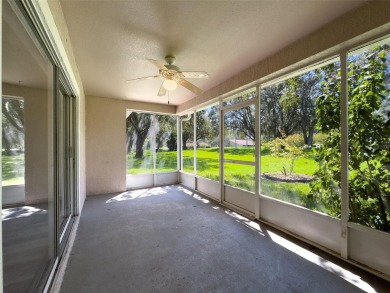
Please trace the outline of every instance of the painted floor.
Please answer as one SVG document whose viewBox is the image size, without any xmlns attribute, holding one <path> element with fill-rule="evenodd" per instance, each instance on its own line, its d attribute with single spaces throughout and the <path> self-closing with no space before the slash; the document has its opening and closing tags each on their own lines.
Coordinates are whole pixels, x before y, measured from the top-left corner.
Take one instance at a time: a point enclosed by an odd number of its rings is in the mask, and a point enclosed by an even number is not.
<svg viewBox="0 0 390 293">
<path fill-rule="evenodd" d="M 45 272 L 49 259 L 49 217 L 47 208 L 47 204 L 38 204 L 36 205 L 24 205 L 6 208 L 2 208 L 3 244 L 3 262 L 4 278 L 3 280 L 5 293 L 13 293 L 32 292 L 33 288 L 37 286 L 42 276 Z"/>
<path fill-rule="evenodd" d="M 260 223 L 251 221 L 228 209 L 179 185 L 129 191 L 123 193 L 87 197 L 79 223 L 60 291 L 61 293 L 92 292 L 243 292 L 386 292 L 390 283 L 332 257 L 327 254 Z"/>
</svg>

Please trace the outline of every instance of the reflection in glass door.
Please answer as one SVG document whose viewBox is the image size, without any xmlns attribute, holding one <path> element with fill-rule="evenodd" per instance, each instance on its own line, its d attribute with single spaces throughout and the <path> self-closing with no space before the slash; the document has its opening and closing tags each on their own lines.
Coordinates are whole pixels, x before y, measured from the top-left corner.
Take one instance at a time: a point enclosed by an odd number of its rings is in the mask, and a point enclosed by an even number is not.
<svg viewBox="0 0 390 293">
<path fill-rule="evenodd" d="M 3 282 L 1 290 L 7 293 L 42 292 L 48 289 L 55 269 L 64 247 L 70 230 L 77 185 L 75 168 L 76 122 L 75 98 L 71 97 L 72 92 L 61 74 L 60 69 L 55 66 L 51 55 L 45 50 L 44 41 L 40 37 L 33 24 L 25 18 L 31 11 L 25 11 L 24 1 L 2 1 L 2 92 L 4 99 L 2 103 L 2 129 L 3 137 L 2 162 L 2 188 L 3 192 L 2 213 Z"/>
<path fill-rule="evenodd" d="M 15 1 L 2 1 L 2 94 L 14 98 L 6 100 L 2 103 L 3 111 L 3 122 L 2 129 L 3 137 L 8 139 L 3 141 L 2 158 L 3 162 L 2 167 L 3 174 L 2 187 L 9 201 L 4 201 L 2 208 L 3 286 L 2 290 L 7 293 L 18 292 L 41 292 L 55 262 L 54 231 L 55 212 L 53 205 L 54 200 L 53 181 L 53 135 L 53 81 L 54 67 L 50 60 L 35 38 L 30 28 L 25 26 L 25 22 L 20 22 L 20 14 L 16 14 Z"/>
<path fill-rule="evenodd" d="M 24 203 L 25 199 L 25 177 L 25 157 L 24 153 L 25 147 L 24 106 L 24 102 L 23 98 L 4 96 L 2 98 L 2 205 L 14 205 Z"/>
</svg>

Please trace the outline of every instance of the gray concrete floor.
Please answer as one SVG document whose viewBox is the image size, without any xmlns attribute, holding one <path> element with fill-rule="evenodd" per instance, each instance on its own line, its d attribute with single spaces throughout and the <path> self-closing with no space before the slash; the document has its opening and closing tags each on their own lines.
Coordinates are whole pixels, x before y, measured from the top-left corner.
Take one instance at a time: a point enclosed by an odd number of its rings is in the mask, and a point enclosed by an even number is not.
<svg viewBox="0 0 390 293">
<path fill-rule="evenodd" d="M 385 292 L 390 288 L 389 283 L 326 254 L 308 245 L 293 239 L 263 224 L 254 223 L 215 203 L 193 193 L 180 185 L 121 193 L 87 197 L 79 224 L 73 248 L 70 254 L 61 289 L 62 293 L 73 292 L 211 292 L 363 292 L 352 283 L 366 282 L 368 287 L 379 292 Z M 304 250 L 309 255 L 318 255 L 320 261 L 319 265 L 307 260 L 295 252 Z M 348 271 L 355 275 L 349 283 L 339 275 L 348 275 Z M 283 242 L 292 244 L 288 250 Z M 333 265 L 342 266 L 346 271 Z"/>
</svg>

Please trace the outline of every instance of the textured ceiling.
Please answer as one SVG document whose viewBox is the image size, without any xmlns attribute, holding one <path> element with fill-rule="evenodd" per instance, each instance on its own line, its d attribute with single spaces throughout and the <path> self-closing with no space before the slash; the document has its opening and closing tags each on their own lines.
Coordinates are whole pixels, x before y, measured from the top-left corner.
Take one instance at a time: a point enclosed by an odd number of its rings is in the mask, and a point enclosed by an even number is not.
<svg viewBox="0 0 390 293">
<path fill-rule="evenodd" d="M 148 62 L 146 58 L 163 60 L 164 56 L 169 53 L 177 56 L 176 65 L 183 70 L 204 70 L 211 76 L 206 80 L 194 79 L 189 80 L 204 90 L 208 90 L 253 64 L 271 55 L 350 10 L 362 4 L 366 0 L 350 1 L 295 1 L 162 1 L 82 1 L 60 0 L 63 10 L 85 91 L 87 95 L 160 103 L 167 103 L 167 97 L 158 97 L 157 92 L 163 80 L 146 80 L 128 84 L 124 80 L 159 74 L 157 68 Z M 171 104 L 178 105 L 194 97 L 194 94 L 180 87 L 169 95 Z"/>
</svg>

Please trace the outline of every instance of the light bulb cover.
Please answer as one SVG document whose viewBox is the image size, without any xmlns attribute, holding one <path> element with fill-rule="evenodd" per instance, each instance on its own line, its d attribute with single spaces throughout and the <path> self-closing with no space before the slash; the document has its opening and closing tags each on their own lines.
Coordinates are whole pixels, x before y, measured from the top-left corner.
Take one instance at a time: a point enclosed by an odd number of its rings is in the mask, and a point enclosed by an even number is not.
<svg viewBox="0 0 390 293">
<path fill-rule="evenodd" d="M 167 79 L 163 82 L 163 86 L 166 90 L 171 91 L 175 90 L 177 87 L 177 82 L 173 80 L 169 79 Z"/>
</svg>

